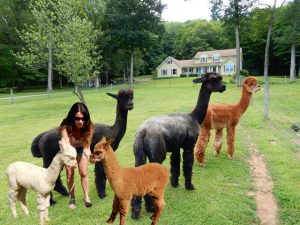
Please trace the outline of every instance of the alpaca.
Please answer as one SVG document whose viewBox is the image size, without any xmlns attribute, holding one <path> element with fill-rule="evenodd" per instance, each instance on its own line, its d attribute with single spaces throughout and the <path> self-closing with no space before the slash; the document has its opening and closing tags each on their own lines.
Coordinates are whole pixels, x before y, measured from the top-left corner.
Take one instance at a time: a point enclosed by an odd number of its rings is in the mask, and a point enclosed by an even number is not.
<svg viewBox="0 0 300 225">
<path fill-rule="evenodd" d="M 132 196 L 149 194 L 152 198 L 155 209 L 155 211 L 152 217 L 152 225 L 156 225 L 165 205 L 164 194 L 169 178 L 169 171 L 159 163 L 151 163 L 133 168 L 121 168 L 118 162 L 111 146 L 111 141 L 106 141 L 106 137 L 103 137 L 100 142 L 95 145 L 93 156 L 98 161 L 102 161 L 106 175 L 107 175 L 110 185 L 114 193 L 113 209 L 107 223 L 113 223 L 118 213 L 120 213 L 120 224 L 124 225 L 128 211 L 129 206 Z"/>
<path fill-rule="evenodd" d="M 64 138 L 59 142 L 60 150 L 53 160 L 49 167 L 47 169 L 28 163 L 19 161 L 11 164 L 7 167 L 6 173 L 9 183 L 9 189 L 8 196 L 10 207 L 14 217 L 17 217 L 16 204 L 16 200 L 19 200 L 22 209 L 26 215 L 30 214 L 26 205 L 26 197 L 27 189 L 33 189 L 37 194 L 37 207 L 39 211 L 40 224 L 44 225 L 46 221 L 50 221 L 48 215 L 48 211 L 50 195 L 50 191 L 54 188 L 55 182 L 63 166 L 63 165 L 68 166 L 75 167 L 77 166 L 76 157 L 76 149 L 69 144 Z"/>
<path fill-rule="evenodd" d="M 141 125 L 136 134 L 133 147 L 135 158 L 135 166 L 139 166 L 145 164 L 148 156 L 149 161 L 161 163 L 165 160 L 167 152 L 171 152 L 170 162 L 171 166 L 171 184 L 173 187 L 177 187 L 180 173 L 180 149 L 183 148 L 183 168 L 185 180 L 185 188 L 192 191 L 194 187 L 191 181 L 192 175 L 192 169 L 194 160 L 193 149 L 198 135 L 199 125 L 203 120 L 206 114 L 209 100 L 212 92 L 221 92 L 225 91 L 226 87 L 222 81 L 222 76 L 217 73 L 207 73 L 201 77 L 193 80 L 194 83 L 198 83 L 203 82 L 200 90 L 196 107 L 191 113 L 177 113 L 166 116 L 159 116 L 153 117 L 147 120 Z M 141 196 L 137 197 L 134 197 L 132 201 L 132 218 L 136 219 L 139 217 L 141 209 Z M 152 202 L 146 195 L 145 198 L 147 212 L 153 210 Z"/>
<path fill-rule="evenodd" d="M 93 151 L 94 146 L 104 135 L 108 138 L 113 140 L 112 146 L 115 151 L 118 147 L 120 142 L 126 131 L 128 110 L 133 110 L 133 90 L 129 89 L 125 90 L 121 90 L 116 94 L 106 93 L 117 100 L 116 113 L 115 123 L 111 126 L 104 124 L 94 123 L 94 132 L 91 144 L 91 151 Z M 34 157 L 43 157 L 43 165 L 46 169 L 49 166 L 59 149 L 57 142 L 60 138 L 60 136 L 58 128 L 54 128 L 43 133 L 39 135 L 33 140 L 31 148 L 32 153 Z M 95 164 L 95 182 L 99 198 L 104 198 L 106 195 L 105 189 L 106 187 L 106 178 L 102 164 L 99 162 Z M 54 190 L 55 190 L 63 195 L 67 196 L 68 192 L 62 183 L 60 176 L 58 176 Z M 51 204 L 55 203 L 51 197 Z"/>
<path fill-rule="evenodd" d="M 201 125 L 198 138 L 194 148 L 194 153 L 197 160 L 203 167 L 205 163 L 205 149 L 209 140 L 210 136 L 210 130 L 215 128 L 214 150 L 215 155 L 219 155 L 222 145 L 222 134 L 223 128 L 227 128 L 227 143 L 228 151 L 227 149 L 228 158 L 233 159 L 235 134 L 235 129 L 238 124 L 241 117 L 247 109 L 249 105 L 252 94 L 260 89 L 257 79 L 253 77 L 250 77 L 244 80 L 242 94 L 239 103 L 235 105 L 223 104 L 210 104 L 206 115 L 204 120 Z"/>
</svg>

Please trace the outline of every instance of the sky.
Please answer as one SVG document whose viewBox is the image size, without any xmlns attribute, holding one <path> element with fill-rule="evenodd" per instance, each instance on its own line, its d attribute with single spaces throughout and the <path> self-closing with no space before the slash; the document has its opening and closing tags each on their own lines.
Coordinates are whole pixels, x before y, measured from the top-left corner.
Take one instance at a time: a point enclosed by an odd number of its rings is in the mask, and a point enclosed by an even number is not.
<svg viewBox="0 0 300 225">
<path fill-rule="evenodd" d="M 163 20 L 168 21 L 180 22 L 184 22 L 188 20 L 201 19 L 205 19 L 210 20 L 210 15 L 209 0 L 186 0 L 188 1 L 180 0 L 162 0 L 162 3 L 167 5 L 165 9 L 162 14 L 162 16 Z M 274 4 L 274 0 L 260 0 L 260 2 L 261 2 L 272 5 Z M 277 5 L 281 4 L 283 0 L 277 0 Z"/>
</svg>

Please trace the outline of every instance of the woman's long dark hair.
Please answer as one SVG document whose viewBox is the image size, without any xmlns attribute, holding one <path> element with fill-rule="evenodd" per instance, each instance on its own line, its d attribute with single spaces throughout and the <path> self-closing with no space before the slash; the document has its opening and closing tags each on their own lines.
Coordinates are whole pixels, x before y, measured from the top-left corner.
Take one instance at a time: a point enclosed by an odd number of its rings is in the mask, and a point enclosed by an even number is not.
<svg viewBox="0 0 300 225">
<path fill-rule="evenodd" d="M 90 146 L 94 126 L 90 118 L 89 110 L 85 104 L 80 102 L 75 102 L 72 106 L 68 113 L 67 117 L 63 119 L 62 123 L 60 125 L 60 132 L 65 127 L 66 129 L 68 134 L 72 136 L 72 134 L 76 131 L 75 116 L 76 112 L 80 112 L 83 114 L 84 118 L 84 125 L 81 129 L 81 135 L 83 136 L 83 140 L 86 147 Z"/>
</svg>

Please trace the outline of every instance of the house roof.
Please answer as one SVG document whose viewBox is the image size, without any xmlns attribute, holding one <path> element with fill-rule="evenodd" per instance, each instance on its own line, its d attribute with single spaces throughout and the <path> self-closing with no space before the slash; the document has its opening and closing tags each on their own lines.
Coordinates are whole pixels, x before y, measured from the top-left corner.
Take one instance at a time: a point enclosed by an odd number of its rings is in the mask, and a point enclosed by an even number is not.
<svg viewBox="0 0 300 225">
<path fill-rule="evenodd" d="M 233 49 L 214 50 L 208 51 L 197 52 L 195 56 L 193 57 L 196 58 L 200 58 L 202 54 L 203 55 L 208 55 L 206 56 L 211 57 L 215 54 L 219 54 L 221 56 L 235 56 L 236 54 L 236 49 L 235 48 Z"/>
</svg>

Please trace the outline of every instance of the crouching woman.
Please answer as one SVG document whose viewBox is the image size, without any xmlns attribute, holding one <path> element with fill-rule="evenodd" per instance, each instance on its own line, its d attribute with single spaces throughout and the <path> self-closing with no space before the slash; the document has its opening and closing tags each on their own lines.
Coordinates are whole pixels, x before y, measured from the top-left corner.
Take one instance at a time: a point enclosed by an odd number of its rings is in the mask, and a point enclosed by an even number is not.
<svg viewBox="0 0 300 225">
<path fill-rule="evenodd" d="M 91 207 L 92 203 L 89 197 L 89 192 L 88 169 L 88 162 L 94 163 L 92 159 L 90 159 L 91 152 L 90 147 L 94 126 L 90 118 L 90 114 L 86 105 L 80 102 L 76 102 L 71 108 L 66 118 L 64 118 L 60 126 L 60 131 L 61 137 L 68 141 L 71 145 L 75 147 L 77 152 L 77 160 L 79 172 L 81 179 L 81 185 L 83 190 L 84 196 L 84 202 L 86 207 Z M 70 193 L 70 197 L 69 208 L 76 208 L 75 197 L 74 176 L 75 168 L 66 167 L 67 181 L 67 185 Z"/>
</svg>

